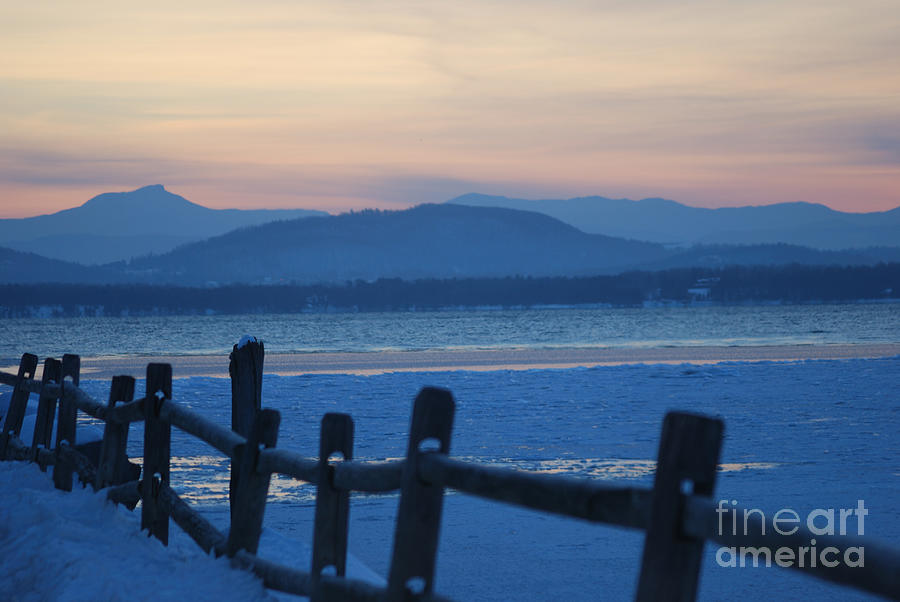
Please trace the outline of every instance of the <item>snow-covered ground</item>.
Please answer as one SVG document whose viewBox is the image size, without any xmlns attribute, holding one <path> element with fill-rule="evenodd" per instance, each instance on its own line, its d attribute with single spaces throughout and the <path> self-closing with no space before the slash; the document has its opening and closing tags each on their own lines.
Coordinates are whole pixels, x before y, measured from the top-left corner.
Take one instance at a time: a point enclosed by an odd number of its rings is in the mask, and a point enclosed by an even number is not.
<svg viewBox="0 0 900 602">
<path fill-rule="evenodd" d="M 200 601 L 242 600 L 247 602 L 298 598 L 265 590 L 260 581 L 248 572 L 231 568 L 227 559 L 204 554 L 188 536 L 171 522 L 168 548 L 140 531 L 140 512 L 131 512 L 106 501 L 105 493 L 77 487 L 70 493 L 55 490 L 49 473 L 42 473 L 36 465 L 17 462 L 0 462 L 0 551 L 3 576 L 0 580 L 0 601 L 72 601 L 193 600 Z M 284 564 L 307 568 L 311 562 L 311 549 L 306 542 L 289 539 L 270 529 L 265 529 L 260 542 L 260 554 Z M 348 575 L 384 586 L 384 580 L 353 557 L 348 558 Z"/>
<path fill-rule="evenodd" d="M 900 541 L 900 358 L 887 359 L 595 367 L 583 369 L 475 372 L 392 373 L 367 376 L 341 375 L 265 376 L 263 404 L 283 413 L 279 447 L 314 456 L 318 446 L 318 424 L 323 412 L 349 412 L 356 421 L 356 458 L 381 459 L 403 456 L 412 399 L 423 385 L 445 386 L 454 392 L 458 405 L 451 452 L 454 456 L 501 465 L 650 485 L 662 418 L 668 409 L 683 409 L 723 417 L 727 427 L 716 497 L 772 512 L 789 508 L 802 516 L 817 508 L 854 508 L 861 499 L 868 510 L 864 535 L 890 542 Z M 447 496 L 438 560 L 437 591 L 460 600 L 628 599 L 633 596 L 642 545 L 641 533 L 571 520 L 454 494 Z M 716 547 L 708 545 L 700 585 L 700 600 L 751 600 L 770 599 L 865 600 L 871 597 L 779 568 L 723 568 L 715 562 Z M 227 527 L 227 463 L 209 447 L 177 432 L 173 434 L 173 486 L 221 528 Z M 40 525 L 50 512 L 16 491 L 23 481 L 30 489 L 52 488 L 37 483 L 40 473 L 22 477 L 21 468 L 0 465 L 0 512 L 4 569 L 24 573 L 2 597 L 24 596 L 40 583 L 29 564 L 16 561 L 7 553 L 28 529 L 38 529 L 38 539 L 49 537 Z M 380 575 L 387 574 L 397 496 L 354 496 L 351 507 L 350 550 Z M 135 534 L 137 521 L 96 503 L 95 495 L 85 494 L 89 524 L 108 514 L 129 534 L 114 539 L 152 547 L 182 568 L 162 571 L 175 576 L 165 587 L 184 587 L 177 597 L 195 592 L 194 573 L 204 579 L 225 566 L 175 542 L 169 552 Z M 282 542 L 312 538 L 313 488 L 280 478 L 274 479 L 265 528 Z M 230 385 L 227 379 L 195 377 L 175 380 L 173 397 L 223 424 L 230 422 Z M 73 584 L 68 600 L 90 591 L 98 598 L 116 597 L 107 572 L 91 571 L 99 554 L 70 543 L 69 570 L 87 580 Z M 259 599 L 263 594 L 237 577 L 234 586 L 222 586 L 220 600 Z M 81 385 L 101 400 L 107 396 L 109 381 L 91 380 Z M 286 563 L 288 544 L 264 547 L 260 554 Z M 140 430 L 132 431 L 131 455 L 140 455 Z M 56 513 L 63 495 L 50 491 Z M 69 541 L 92 538 L 79 530 Z M 309 565 L 297 552 L 295 566 Z M 73 521 L 60 517 L 61 527 Z M 50 600 L 61 591 L 50 589 Z"/>
<path fill-rule="evenodd" d="M 140 532 L 140 516 L 105 502 L 105 495 L 79 490 L 70 494 L 55 490 L 51 479 L 34 465 L 2 461 L 0 469 L 0 546 L 2 557 L 3 576 L 0 580 L 0 599 L 25 601 L 170 600 L 180 599 L 257 601 L 270 599 L 258 580 L 248 573 L 231 569 L 227 560 L 204 556 L 190 539 L 178 533 L 167 548 Z"/>
</svg>

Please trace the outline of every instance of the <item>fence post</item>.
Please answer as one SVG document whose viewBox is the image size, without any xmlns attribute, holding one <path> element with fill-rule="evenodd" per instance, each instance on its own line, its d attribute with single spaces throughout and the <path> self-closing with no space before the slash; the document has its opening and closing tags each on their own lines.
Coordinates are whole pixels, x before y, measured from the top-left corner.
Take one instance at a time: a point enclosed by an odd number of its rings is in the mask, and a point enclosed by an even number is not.
<svg viewBox="0 0 900 602">
<path fill-rule="evenodd" d="M 435 566 L 443 498 L 443 487 L 424 482 L 418 475 L 417 465 L 419 456 L 425 453 L 435 453 L 448 454 L 455 406 L 451 392 L 446 390 L 426 387 L 417 396 L 414 406 L 406 459 L 401 478 L 401 495 L 395 529 L 394 544 L 388 583 L 387 600 L 392 601 L 408 600 L 410 596 L 433 593 Z M 435 444 L 436 449 L 424 449 L 430 442 Z"/>
<path fill-rule="evenodd" d="M 149 364 L 147 368 L 144 430 L 144 447 L 143 476 L 141 486 L 142 509 L 141 528 L 148 529 L 150 535 L 157 537 L 165 546 L 168 542 L 168 516 L 161 507 L 158 500 L 160 484 L 169 484 L 171 423 L 160 419 L 160 412 L 164 403 L 172 398 L 172 368 L 170 364 Z"/>
<path fill-rule="evenodd" d="M 650 601 L 693 601 L 696 597 L 704 541 L 686 536 L 681 526 L 684 507 L 684 493 L 710 497 L 713 492 L 724 427 L 722 420 L 685 413 L 671 412 L 665 416 L 660 442 L 651 505 L 651 515 L 645 539 L 641 570 L 636 598 L 639 602 Z"/>
<path fill-rule="evenodd" d="M 244 437 L 248 437 L 257 414 L 261 408 L 261 391 L 263 374 L 264 346 L 262 342 L 254 339 L 239 346 L 235 344 L 230 355 L 229 373 L 231 378 L 232 392 L 232 430 Z"/>
<path fill-rule="evenodd" d="M 54 464 L 53 477 L 55 488 L 71 492 L 73 481 L 72 475 L 73 469 L 72 463 L 62 460 L 59 454 L 59 449 L 63 441 L 71 448 L 75 448 L 76 442 L 77 407 L 74 401 L 66 399 L 64 395 L 66 383 L 66 378 L 71 378 L 72 384 L 77 387 L 80 381 L 80 357 L 72 354 L 64 354 L 61 366 L 60 393 L 56 444 L 57 452 L 56 463 Z"/>
<path fill-rule="evenodd" d="M 71 377 L 75 387 L 79 386 L 80 382 L 80 356 L 75 354 L 64 354 L 62 360 L 63 383 L 66 377 Z"/>
<path fill-rule="evenodd" d="M 354 422 L 348 414 L 328 413 L 323 416 L 321 423 L 319 460 L 311 571 L 311 598 L 314 602 L 320 598 L 318 587 L 320 574 L 327 566 L 334 566 L 336 576 L 345 576 L 348 532 L 350 491 L 338 489 L 334 485 L 334 468 L 329 463 L 330 455 L 340 452 L 345 460 L 352 460 L 353 452 Z"/>
<path fill-rule="evenodd" d="M 0 435 L 0 459 L 5 459 L 10 435 L 18 436 L 21 430 L 27 404 L 30 393 L 23 386 L 23 381 L 33 379 L 38 363 L 37 355 L 26 353 L 21 358 L 16 381 L 4 421 L 3 431 Z"/>
<path fill-rule="evenodd" d="M 43 386 L 50 384 L 60 384 L 62 377 L 62 365 L 60 361 L 54 358 L 45 358 L 42 379 L 42 388 L 39 397 L 31 446 L 30 456 L 32 460 L 38 459 L 38 448 L 51 449 L 53 444 L 52 439 L 53 424 L 56 412 L 57 396 L 49 393 Z M 39 461 L 40 470 L 46 471 L 46 466 Z"/>
<path fill-rule="evenodd" d="M 126 450 L 130 424 L 107 421 L 105 423 L 95 489 L 101 489 L 110 485 L 118 485 L 124 483 L 128 460 Z M 107 408 L 112 411 L 117 402 L 129 402 L 133 400 L 135 385 L 135 379 L 130 376 L 113 376 Z"/>
<path fill-rule="evenodd" d="M 227 545 L 227 554 L 232 557 L 238 550 L 243 549 L 252 554 L 257 552 L 262 526 L 266 501 L 271 473 L 258 473 L 257 468 L 260 447 L 271 448 L 276 446 L 281 414 L 277 410 L 265 409 L 258 413 L 243 451 L 236 455 L 240 457 L 239 470 L 240 477 L 237 490 L 231 492 L 233 501 L 230 527 Z"/>
<path fill-rule="evenodd" d="M 235 344 L 230 355 L 229 371 L 232 391 L 232 430 L 247 439 L 261 407 L 261 393 L 264 357 L 264 344 L 251 337 L 245 337 L 239 344 Z M 240 488 L 239 481 L 240 477 L 239 468 L 241 463 L 237 457 L 231 463 L 229 498 L 232 518 L 234 514 L 234 492 Z"/>
</svg>

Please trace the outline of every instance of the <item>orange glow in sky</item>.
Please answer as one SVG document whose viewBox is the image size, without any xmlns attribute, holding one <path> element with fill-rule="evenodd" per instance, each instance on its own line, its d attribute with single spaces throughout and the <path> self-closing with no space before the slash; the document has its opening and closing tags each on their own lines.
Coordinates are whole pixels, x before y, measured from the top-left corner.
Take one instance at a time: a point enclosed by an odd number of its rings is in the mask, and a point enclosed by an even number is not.
<svg viewBox="0 0 900 602">
<path fill-rule="evenodd" d="M 136 3 L 52 0 L 0 6 L 0 217 L 21 217 L 73 207 L 100 193 L 158 184 L 209 207 L 304 207 L 336 211 L 365 207 L 397 208 L 477 192 L 529 198 L 558 198 L 589 195 L 635 198 L 666 197 L 691 205 L 713 207 L 795 201 L 819 202 L 846 211 L 884 211 L 900 204 L 900 4 L 895 0 L 755 2 L 638 0 L 634 2 L 358 2 L 209 1 Z"/>
</svg>

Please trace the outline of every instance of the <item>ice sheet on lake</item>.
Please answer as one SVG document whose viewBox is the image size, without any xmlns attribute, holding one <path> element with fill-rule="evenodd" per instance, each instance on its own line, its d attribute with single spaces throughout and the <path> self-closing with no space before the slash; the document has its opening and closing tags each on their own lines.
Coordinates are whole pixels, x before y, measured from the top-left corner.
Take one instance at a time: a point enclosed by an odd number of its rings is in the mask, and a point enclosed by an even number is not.
<svg viewBox="0 0 900 602">
<path fill-rule="evenodd" d="M 458 404 L 450 453 L 474 461 L 609 480 L 624 478 L 629 486 L 650 486 L 663 415 L 672 408 L 723 417 L 727 427 L 716 494 L 768 512 L 787 507 L 803 514 L 815 508 L 852 507 L 862 498 L 870 510 L 866 535 L 889 541 L 900 541 L 900 403 L 896 391 L 900 376 L 900 358 L 875 360 L 733 363 L 705 367 L 669 365 L 603 367 L 586 369 L 478 372 L 393 373 L 370 376 L 339 375 L 265 376 L 262 404 L 282 412 L 279 447 L 315 457 L 318 449 L 318 423 L 325 412 L 351 413 L 356 423 L 355 458 L 381 460 L 404 455 L 412 400 L 423 385 L 442 386 L 453 391 Z M 546 600 L 550 591 L 558 599 L 578 601 L 633 598 L 642 545 L 642 534 L 553 516 L 452 494 L 445 501 L 438 558 L 437 591 L 459 600 Z M 775 568 L 726 569 L 715 565 L 715 547 L 707 544 L 700 584 L 700 600 L 753 600 L 766 599 L 869 600 L 873 597 Z M 207 515 L 227 524 L 227 506 L 223 494 L 228 465 L 213 450 L 174 430 L 172 485 L 194 499 Z M 397 496 L 357 496 L 351 503 L 350 549 L 379 575 L 388 574 Z M 314 506 L 302 486 L 288 481 L 277 485 L 266 510 L 265 527 L 297 541 L 311 540 Z M 199 378 L 176 379 L 172 396 L 222 425 L 230 422 L 230 385 L 227 379 Z M 108 381 L 84 381 L 81 385 L 102 400 L 108 393 Z M 139 457 L 141 436 L 134 430 L 129 453 Z"/>
</svg>

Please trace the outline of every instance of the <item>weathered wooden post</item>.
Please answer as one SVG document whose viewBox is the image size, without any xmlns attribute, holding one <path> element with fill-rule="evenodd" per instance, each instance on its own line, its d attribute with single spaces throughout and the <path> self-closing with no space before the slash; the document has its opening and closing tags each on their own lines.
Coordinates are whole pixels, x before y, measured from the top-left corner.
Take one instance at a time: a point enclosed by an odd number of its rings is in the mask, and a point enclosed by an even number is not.
<svg viewBox="0 0 900 602">
<path fill-rule="evenodd" d="M 231 378 L 232 398 L 232 430 L 245 438 L 249 437 L 251 429 L 261 408 L 261 392 L 263 375 L 264 345 L 254 337 L 245 336 L 234 347 L 230 356 L 229 373 Z M 232 516 L 234 512 L 234 491 L 239 488 L 239 458 L 235 458 L 231 464 L 229 498 Z"/>
<path fill-rule="evenodd" d="M 345 576 L 348 533 L 350 492 L 336 488 L 334 484 L 334 467 L 329 464 L 329 458 L 336 453 L 340 453 L 344 460 L 352 460 L 353 450 L 354 423 L 349 415 L 338 413 L 326 413 L 322 419 L 321 424 L 319 461 L 311 572 L 311 601 L 319 600 L 321 596 L 318 590 L 319 578 L 323 570 L 329 566 L 334 566 L 336 576 Z"/>
<path fill-rule="evenodd" d="M 257 414 L 261 408 L 261 392 L 263 375 L 264 349 L 263 342 L 251 337 L 246 337 L 238 344 L 234 345 L 230 358 L 229 370 L 232 388 L 232 430 L 246 438 L 249 434 Z"/>
<path fill-rule="evenodd" d="M 130 423 L 118 423 L 108 420 L 105 424 L 95 488 L 99 489 L 112 485 L 117 485 L 125 483 L 128 463 L 127 452 L 127 442 Z M 118 401 L 126 403 L 133 400 L 135 385 L 135 379 L 130 376 L 113 376 L 107 408 L 112 411 Z"/>
<path fill-rule="evenodd" d="M 30 392 L 24 388 L 24 381 L 33 379 L 39 361 L 35 354 L 24 353 L 20 361 L 16 381 L 4 421 L 3 431 L 0 435 L 0 459 L 6 459 L 9 436 L 19 436 L 21 429 Z"/>
<path fill-rule="evenodd" d="M 62 359 L 59 406 L 56 443 L 57 453 L 53 473 L 55 488 L 71 492 L 73 481 L 72 477 L 73 467 L 71 463 L 62 459 L 60 455 L 60 447 L 64 443 L 74 450 L 76 442 L 77 407 L 74 401 L 66 398 L 65 393 L 66 379 L 71 379 L 71 383 L 77 387 L 80 382 L 80 356 L 65 353 Z"/>
<path fill-rule="evenodd" d="M 681 527 L 684 505 L 684 493 L 710 497 L 713 492 L 724 428 L 721 420 L 685 413 L 670 412 L 664 419 L 652 496 L 650 522 L 646 533 L 641 570 L 636 599 L 641 602 L 660 601 L 693 601 L 696 596 L 704 540 L 685 536 Z"/>
<path fill-rule="evenodd" d="M 155 536 L 167 546 L 168 540 L 168 516 L 160 506 L 158 500 L 160 484 L 169 484 L 171 428 L 171 424 L 159 417 L 163 404 L 172 398 L 172 369 L 170 364 L 149 364 L 147 370 L 145 403 L 143 476 L 141 486 L 142 511 L 141 528 L 148 529 L 150 535 Z"/>
<path fill-rule="evenodd" d="M 420 456 L 427 453 L 448 454 L 455 406 L 452 395 L 449 391 L 435 388 L 424 388 L 415 399 L 406 459 L 401 478 L 401 495 L 395 529 L 394 545 L 388 583 L 387 600 L 399 602 L 413 596 L 432 593 L 443 499 L 443 487 L 424 482 L 418 475 L 417 464 Z M 435 444 L 436 450 L 423 449 L 429 442 Z"/>
<path fill-rule="evenodd" d="M 266 409 L 259 412 L 241 453 L 235 454 L 241 458 L 238 466 L 240 477 L 237 490 L 232 490 L 232 503 L 231 524 L 227 545 L 227 554 L 232 557 L 238 550 L 243 549 L 252 554 L 256 553 L 262 528 L 265 506 L 271 474 L 257 472 L 260 447 L 271 448 L 276 446 L 281 414 L 277 410 Z"/>
<path fill-rule="evenodd" d="M 30 454 L 31 460 L 37 460 L 42 471 L 47 471 L 44 463 L 39 461 L 38 452 L 39 448 L 51 449 L 53 443 L 52 439 L 53 423 L 55 416 L 58 396 L 49 393 L 45 385 L 50 384 L 60 384 L 62 376 L 62 365 L 60 361 L 54 358 L 45 358 L 42 379 L 42 387 L 38 402 Z"/>
</svg>

